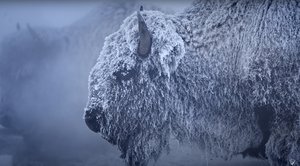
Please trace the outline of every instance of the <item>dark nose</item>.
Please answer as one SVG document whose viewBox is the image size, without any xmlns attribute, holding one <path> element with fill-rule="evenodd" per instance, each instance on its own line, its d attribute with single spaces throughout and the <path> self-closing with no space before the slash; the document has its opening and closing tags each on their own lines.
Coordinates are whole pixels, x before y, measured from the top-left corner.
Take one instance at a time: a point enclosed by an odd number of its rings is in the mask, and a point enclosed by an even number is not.
<svg viewBox="0 0 300 166">
<path fill-rule="evenodd" d="M 85 122 L 89 129 L 96 133 L 100 132 L 100 123 L 98 121 L 98 116 L 101 115 L 97 113 L 99 113 L 99 110 L 86 110 L 85 115 Z"/>
</svg>

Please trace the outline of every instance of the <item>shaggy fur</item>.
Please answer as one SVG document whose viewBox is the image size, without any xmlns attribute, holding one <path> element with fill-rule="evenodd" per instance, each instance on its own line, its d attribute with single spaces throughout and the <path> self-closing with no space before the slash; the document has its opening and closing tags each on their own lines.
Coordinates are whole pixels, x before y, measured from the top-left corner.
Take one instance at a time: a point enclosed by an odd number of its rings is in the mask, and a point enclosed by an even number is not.
<svg viewBox="0 0 300 166">
<path fill-rule="evenodd" d="M 180 15 L 167 15 L 160 12 L 150 11 L 145 11 L 141 13 L 152 35 L 152 46 L 151 53 L 148 58 L 144 59 L 139 58 L 136 53 L 138 42 L 138 28 L 136 12 L 127 18 L 119 30 L 107 37 L 104 46 L 97 62 L 90 75 L 90 93 L 85 116 L 86 123 L 93 131 L 101 133 L 102 137 L 119 147 L 128 166 L 147 165 L 150 159 L 157 159 L 163 150 L 168 148 L 169 138 L 173 136 L 180 141 L 187 141 L 206 149 L 216 156 L 227 158 L 237 154 L 248 155 L 268 159 L 271 165 L 299 164 L 299 146 L 300 74 L 300 7 L 299 1 L 284 1 L 276 0 L 270 1 L 230 0 L 210 1 L 200 0 L 194 2 L 193 6 Z"/>
</svg>

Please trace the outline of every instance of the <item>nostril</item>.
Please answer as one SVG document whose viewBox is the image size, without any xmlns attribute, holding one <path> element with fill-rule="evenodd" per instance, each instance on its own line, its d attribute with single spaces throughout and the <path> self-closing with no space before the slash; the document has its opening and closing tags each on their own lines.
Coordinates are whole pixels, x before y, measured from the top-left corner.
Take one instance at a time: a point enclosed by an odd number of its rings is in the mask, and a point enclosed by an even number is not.
<svg viewBox="0 0 300 166">
<path fill-rule="evenodd" d="M 92 110 L 87 110 L 85 114 L 85 122 L 89 129 L 92 130 L 92 131 L 97 133 L 100 132 L 100 124 L 98 122 L 97 115 L 98 117 L 97 112 L 98 111 Z"/>
</svg>

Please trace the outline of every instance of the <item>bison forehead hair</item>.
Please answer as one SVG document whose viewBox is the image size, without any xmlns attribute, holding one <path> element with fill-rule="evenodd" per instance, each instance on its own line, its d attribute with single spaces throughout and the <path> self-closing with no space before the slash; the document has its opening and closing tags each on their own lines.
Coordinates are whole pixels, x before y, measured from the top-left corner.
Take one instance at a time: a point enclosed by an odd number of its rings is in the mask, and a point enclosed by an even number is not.
<svg viewBox="0 0 300 166">
<path fill-rule="evenodd" d="M 98 60 L 90 75 L 90 84 L 89 88 L 90 92 L 89 101 L 86 110 L 85 119 L 90 129 L 96 132 L 100 132 L 105 139 L 114 144 L 118 144 L 120 149 L 123 153 L 123 157 L 132 150 L 127 147 L 143 147 L 142 153 L 136 157 L 140 160 L 148 158 L 151 153 L 152 156 L 158 155 L 159 149 L 165 145 L 168 137 L 165 137 L 166 141 L 155 138 L 163 133 L 167 134 L 169 132 L 168 123 L 169 120 L 167 104 L 171 97 L 167 94 L 169 87 L 170 75 L 175 71 L 185 53 L 184 41 L 176 31 L 176 20 L 172 17 L 156 11 L 144 11 L 141 13 L 134 13 L 126 19 L 119 30 L 106 38 L 105 43 Z M 140 56 L 138 51 L 140 40 L 143 40 L 140 34 L 143 30 L 148 32 L 151 36 L 151 49 L 147 56 Z M 147 145 L 141 145 L 147 137 L 143 134 L 148 134 L 148 141 Z M 148 149 L 148 152 L 144 152 L 144 149 Z M 141 132 L 147 130 L 147 133 Z"/>
</svg>

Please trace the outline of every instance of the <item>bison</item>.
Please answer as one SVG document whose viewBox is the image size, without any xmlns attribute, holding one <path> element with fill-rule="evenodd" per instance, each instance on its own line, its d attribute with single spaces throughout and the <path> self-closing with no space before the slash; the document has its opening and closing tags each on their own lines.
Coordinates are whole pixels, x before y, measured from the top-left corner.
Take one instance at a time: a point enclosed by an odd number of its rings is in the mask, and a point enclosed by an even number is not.
<svg viewBox="0 0 300 166">
<path fill-rule="evenodd" d="M 112 144 L 117 145 L 127 165 L 132 166 L 145 166 L 152 159 L 157 159 L 164 150 L 169 148 L 169 141 L 172 136 L 182 142 L 187 142 L 205 149 L 215 156 L 229 159 L 235 155 L 250 156 L 268 160 L 271 165 L 300 165 L 300 28 L 300 3 L 296 0 L 287 1 L 275 0 L 254 1 L 250 0 L 222 0 L 218 1 L 198 0 L 181 14 L 170 15 L 157 11 L 149 11 L 145 10 L 134 13 L 125 20 L 118 31 L 107 37 L 96 64 L 91 71 L 89 79 L 89 98 L 85 111 L 84 119 L 88 127 Z"/>
</svg>

